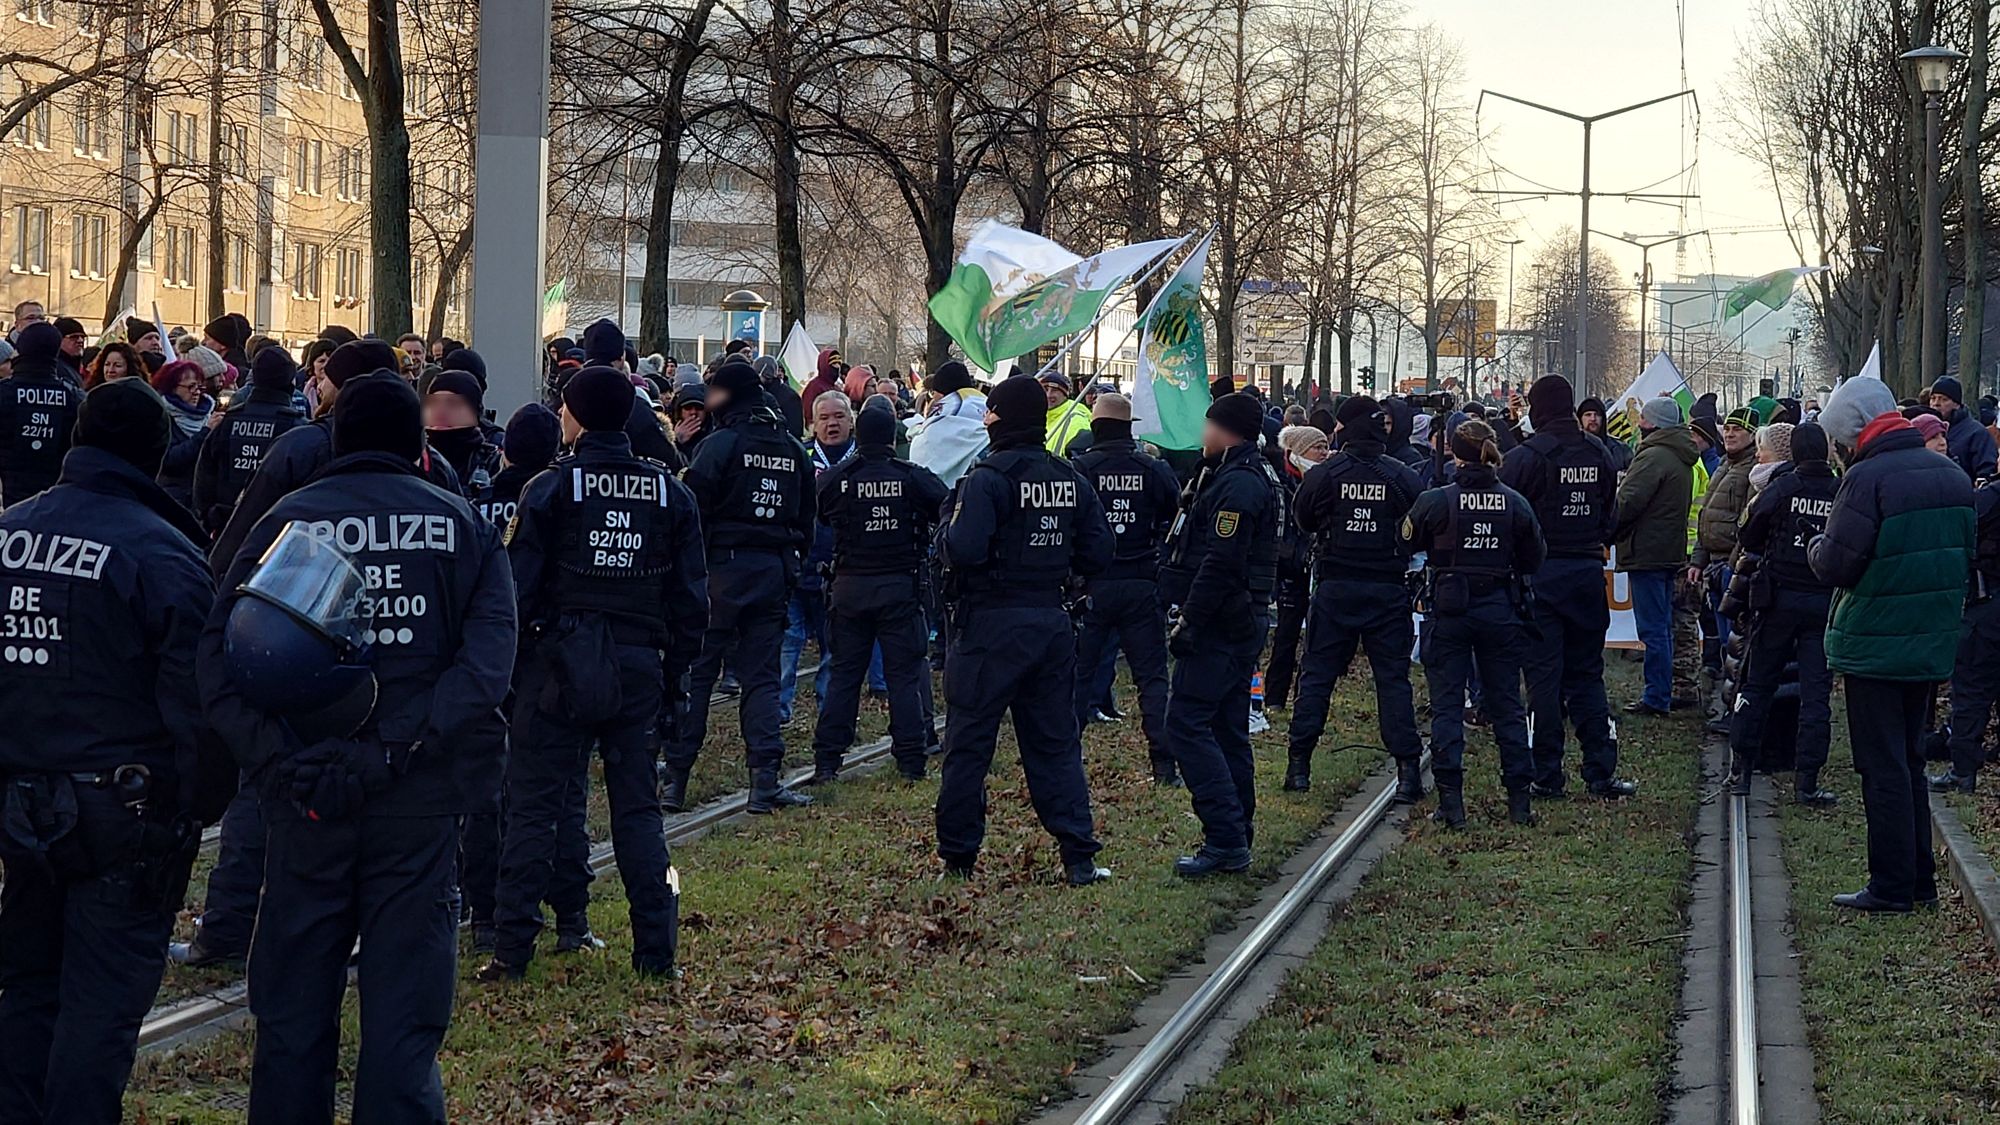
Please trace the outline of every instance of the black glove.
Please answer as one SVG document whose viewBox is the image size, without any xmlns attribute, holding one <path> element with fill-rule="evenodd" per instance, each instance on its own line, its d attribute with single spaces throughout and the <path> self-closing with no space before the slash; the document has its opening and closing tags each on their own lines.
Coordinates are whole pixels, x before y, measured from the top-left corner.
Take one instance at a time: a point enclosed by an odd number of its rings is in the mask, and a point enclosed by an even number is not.
<svg viewBox="0 0 2000 1125">
<path fill-rule="evenodd" d="M 381 742 L 371 738 L 355 740 L 337 739 L 320 742 L 279 766 L 283 794 L 310 820 L 328 821 L 358 815 L 367 796 L 385 790 L 393 777 Z"/>
<path fill-rule="evenodd" d="M 1174 658 L 1183 660 L 1191 658 L 1197 653 L 1199 646 L 1188 621 L 1183 618 L 1175 623 L 1169 634 L 1168 641 L 1169 651 Z"/>
</svg>

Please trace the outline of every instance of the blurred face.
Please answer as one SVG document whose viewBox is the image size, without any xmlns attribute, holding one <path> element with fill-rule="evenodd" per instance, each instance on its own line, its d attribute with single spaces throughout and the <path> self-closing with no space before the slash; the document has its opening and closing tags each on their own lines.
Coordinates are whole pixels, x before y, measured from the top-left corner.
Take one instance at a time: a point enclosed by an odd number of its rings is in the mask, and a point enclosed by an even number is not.
<svg viewBox="0 0 2000 1125">
<path fill-rule="evenodd" d="M 565 403 L 559 414 L 564 444 L 573 446 L 583 431 L 583 427 L 572 416 Z"/>
<path fill-rule="evenodd" d="M 444 355 L 443 341 L 439 340 L 430 344 L 428 348 L 429 357 L 435 361 L 441 361 Z M 424 349 L 419 341 L 415 355 L 420 361 L 424 355 Z"/>
<path fill-rule="evenodd" d="M 87 335 L 80 331 L 68 333 L 62 338 L 61 347 L 62 353 L 73 358 L 81 354 L 87 340 Z"/>
<path fill-rule="evenodd" d="M 477 425 L 477 417 L 470 404 L 458 395 L 447 392 L 438 392 L 426 397 L 424 405 L 425 426 L 429 429 L 444 430 L 462 429 Z"/>
<path fill-rule="evenodd" d="M 1959 404 L 1953 401 L 1948 395 L 1937 393 L 1931 393 L 1928 397 L 1928 403 L 1932 409 L 1936 411 L 1942 416 L 1947 416 L 1953 411 L 1957 409 Z"/>
<path fill-rule="evenodd" d="M 108 381 L 127 377 L 131 374 L 126 358 L 122 352 L 114 351 L 108 351 L 102 356 L 101 367 L 103 378 Z"/>
<path fill-rule="evenodd" d="M 1329 444 L 1326 440 L 1317 440 L 1300 455 L 1303 460 L 1317 463 L 1324 460 L 1330 453 Z"/>
<path fill-rule="evenodd" d="M 1732 423 L 1728 423 L 1723 426 L 1721 433 L 1723 447 L 1726 453 L 1733 455 L 1738 454 L 1752 446 L 1754 442 L 1754 432 Z"/>
<path fill-rule="evenodd" d="M 401 346 L 404 351 L 411 359 L 420 363 L 425 357 L 426 348 L 424 342 L 419 338 L 412 336 L 403 338 Z"/>
<path fill-rule="evenodd" d="M 43 305 L 38 302 L 29 301 L 16 306 L 14 319 L 16 329 L 24 328 L 30 325 L 44 321 L 46 317 Z"/>
<path fill-rule="evenodd" d="M 191 406 L 198 405 L 202 399 L 204 392 L 202 377 L 198 371 L 184 374 L 175 389 L 175 395 Z"/>
<path fill-rule="evenodd" d="M 1580 419 L 1581 427 L 1587 432 L 1594 433 L 1601 433 L 1604 421 L 1602 414 L 1593 410 L 1581 412 Z"/>
<path fill-rule="evenodd" d="M 1237 445 L 1242 443 L 1242 439 L 1232 432 L 1224 428 L 1212 420 L 1205 420 L 1202 437 L 1202 448 L 1205 455 L 1216 456 Z"/>
<path fill-rule="evenodd" d="M 12 360 L 8 360 L 0 363 L 0 379 L 5 379 L 11 377 L 12 371 Z"/>
<path fill-rule="evenodd" d="M 822 446 L 837 446 L 845 443 L 852 429 L 853 418 L 843 396 L 822 395 L 815 400 L 812 427 L 815 438 Z"/>
<path fill-rule="evenodd" d="M 144 335 L 133 345 L 136 350 L 142 353 L 155 352 L 161 352 L 162 346 L 159 334 L 155 331 Z"/>
<path fill-rule="evenodd" d="M 331 354 L 330 352 L 321 352 L 312 360 L 311 371 L 312 378 L 322 377 Z"/>
<path fill-rule="evenodd" d="M 1050 409 L 1054 409 L 1066 401 L 1068 396 L 1059 386 L 1052 383 L 1044 383 L 1043 387 L 1047 404 Z"/>
<path fill-rule="evenodd" d="M 1928 438 L 1925 442 L 1926 448 L 1936 453 L 1948 455 L 1948 444 L 1944 433 L 1940 432 Z"/>
</svg>

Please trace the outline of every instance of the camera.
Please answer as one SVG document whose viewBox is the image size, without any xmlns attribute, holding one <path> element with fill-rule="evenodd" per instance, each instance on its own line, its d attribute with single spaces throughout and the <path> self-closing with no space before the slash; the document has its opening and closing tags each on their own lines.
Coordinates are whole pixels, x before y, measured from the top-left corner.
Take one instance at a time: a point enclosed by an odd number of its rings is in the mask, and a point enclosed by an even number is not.
<svg viewBox="0 0 2000 1125">
<path fill-rule="evenodd" d="M 1410 394 L 1406 400 L 1413 409 L 1446 413 L 1453 411 L 1458 406 L 1454 396 L 1446 392 L 1436 392 L 1434 393 Z"/>
</svg>

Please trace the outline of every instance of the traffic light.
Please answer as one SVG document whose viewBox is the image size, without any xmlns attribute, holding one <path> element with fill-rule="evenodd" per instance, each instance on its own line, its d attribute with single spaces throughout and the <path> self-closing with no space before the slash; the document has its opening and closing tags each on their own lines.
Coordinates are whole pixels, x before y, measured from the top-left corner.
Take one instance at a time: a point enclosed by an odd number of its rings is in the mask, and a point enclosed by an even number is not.
<svg viewBox="0 0 2000 1125">
<path fill-rule="evenodd" d="M 1363 390 L 1372 393 L 1375 387 L 1373 367 L 1363 366 L 1358 369 L 1360 384 Z"/>
</svg>

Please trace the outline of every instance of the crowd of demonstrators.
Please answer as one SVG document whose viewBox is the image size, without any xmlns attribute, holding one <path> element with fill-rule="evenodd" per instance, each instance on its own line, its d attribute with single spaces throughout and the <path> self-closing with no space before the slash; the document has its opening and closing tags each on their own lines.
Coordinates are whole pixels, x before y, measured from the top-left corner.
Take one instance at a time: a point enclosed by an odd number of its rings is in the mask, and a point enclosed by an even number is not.
<svg viewBox="0 0 2000 1125">
<path fill-rule="evenodd" d="M 1435 821 L 1464 827 L 1465 724 L 1490 723 L 1512 822 L 1570 794 L 1569 733 L 1579 742 L 1581 795 L 1616 801 L 1637 790 L 1620 772 L 1603 672 L 1607 551 L 1629 581 L 1646 682 L 1627 713 L 1660 716 L 1694 702 L 1673 689 L 1676 589 L 1704 616 L 1737 787 L 1759 769 L 1792 770 L 1795 800 L 1825 808 L 1833 675 L 1842 675 L 1869 839 L 1869 882 L 1841 906 L 1903 912 L 1935 899 L 1924 819 L 1930 790 L 1975 787 L 2000 669 L 2000 495 L 1989 411 L 1947 377 L 1901 408 L 1878 380 L 1851 380 L 1821 403 L 1760 395 L 1727 412 L 1714 397 L 1634 403 L 1635 447 L 1611 437 L 1607 406 L 1551 375 L 1504 403 L 1449 405 L 1361 395 L 1288 404 L 1217 379 L 1198 451 L 1153 451 L 1116 383 L 1045 371 L 981 385 L 961 361 L 942 362 L 915 386 L 824 349 L 803 387 L 747 341 L 700 365 L 639 352 L 611 320 L 550 342 L 540 401 L 499 422 L 488 410 L 487 360 L 458 341 L 326 331 L 296 354 L 232 315 L 185 333 L 133 319 L 92 351 L 79 326 L 26 305 L 0 359 L 0 530 L 71 546 L 0 556 L 0 583 L 38 641 L 0 686 L 34 735 L 1 748 L 0 856 L 10 884 L 0 928 L 37 939 L 0 944 L 0 1118 L 90 1120 L 116 1105 L 162 965 L 249 962 L 253 1119 L 330 1119 L 348 956 L 360 938 L 364 1000 L 354 1095 L 357 1118 L 443 1121 L 437 1052 L 450 1017 L 460 923 L 493 983 L 527 976 L 551 906 L 557 954 L 605 949 L 590 927 L 586 796 L 591 755 L 602 759 L 635 974 L 677 973 L 679 888 L 661 817 L 684 808 L 713 690 L 734 680 L 750 812 L 768 814 L 813 803 L 783 779 L 784 724 L 812 724 L 812 786 L 840 784 L 866 692 L 886 699 L 895 767 L 913 785 L 936 773 L 935 845 L 945 873 L 976 878 L 1000 722 L 1010 716 L 1033 807 L 1075 887 L 1106 880 L 1082 755 L 1085 722 L 1117 718 L 1111 672 L 1125 655 L 1155 781 L 1185 788 L 1202 835 L 1172 866 L 1187 879 L 1249 870 L 1257 837 L 1250 685 L 1262 665 L 1270 704 L 1292 709 L 1284 790 L 1307 790 L 1336 682 L 1365 651 L 1399 802 L 1427 799 L 1410 652 L 1428 679 Z M 221 845 L 193 942 L 167 946 L 202 826 L 221 822 Z M 1951 682 L 1950 769 L 1926 778 L 1923 737 L 1940 682 Z M 808 643 L 822 655 L 810 710 L 796 680 Z M 90 863 L 49 866 L 75 832 Z M 1798 683 L 1797 722 L 1780 713 L 1787 679 Z M 110 904 L 103 883 L 141 887 Z"/>
</svg>

